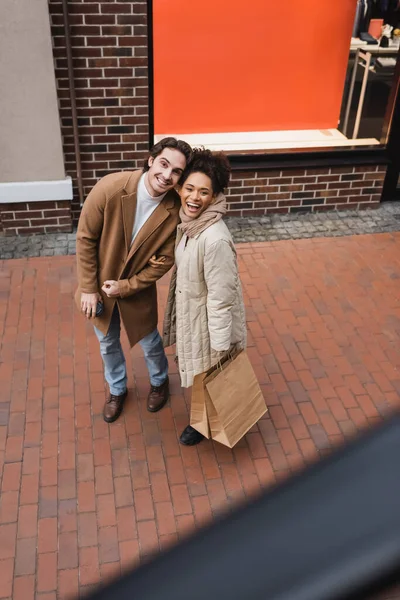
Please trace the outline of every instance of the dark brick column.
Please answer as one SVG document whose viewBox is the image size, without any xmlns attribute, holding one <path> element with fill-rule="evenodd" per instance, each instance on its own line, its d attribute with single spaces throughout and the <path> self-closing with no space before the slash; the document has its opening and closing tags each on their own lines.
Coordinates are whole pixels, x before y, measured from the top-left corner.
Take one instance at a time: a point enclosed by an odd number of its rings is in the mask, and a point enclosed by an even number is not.
<svg viewBox="0 0 400 600">
<path fill-rule="evenodd" d="M 108 0 L 90 1 L 68 0 L 70 15 L 80 143 L 85 195 L 89 192 L 98 179 L 112 171 L 136 168 L 141 165 L 148 149 L 147 8 L 147 1 L 119 2 Z M 80 208 L 76 185 L 76 170 L 65 44 L 65 35 L 61 1 L 49 0 L 54 51 L 55 69 L 58 93 L 66 172 L 73 177 L 75 190 L 72 206 L 74 220 L 79 217 Z"/>
</svg>

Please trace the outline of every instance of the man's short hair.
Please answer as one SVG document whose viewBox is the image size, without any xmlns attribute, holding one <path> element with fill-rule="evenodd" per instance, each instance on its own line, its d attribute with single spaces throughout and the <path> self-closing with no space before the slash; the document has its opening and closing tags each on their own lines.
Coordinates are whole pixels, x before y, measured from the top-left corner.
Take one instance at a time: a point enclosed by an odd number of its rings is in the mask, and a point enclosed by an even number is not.
<svg viewBox="0 0 400 600">
<path fill-rule="evenodd" d="M 167 137 L 162 139 L 158 142 L 150 149 L 149 156 L 145 159 L 143 167 L 144 172 L 148 171 L 150 167 L 149 168 L 148 160 L 150 156 L 154 159 L 159 155 L 160 155 L 165 148 L 169 148 L 180 151 L 186 158 L 186 165 L 188 165 L 191 159 L 192 155 L 192 149 L 190 145 L 186 142 L 182 140 L 171 137 Z"/>
</svg>

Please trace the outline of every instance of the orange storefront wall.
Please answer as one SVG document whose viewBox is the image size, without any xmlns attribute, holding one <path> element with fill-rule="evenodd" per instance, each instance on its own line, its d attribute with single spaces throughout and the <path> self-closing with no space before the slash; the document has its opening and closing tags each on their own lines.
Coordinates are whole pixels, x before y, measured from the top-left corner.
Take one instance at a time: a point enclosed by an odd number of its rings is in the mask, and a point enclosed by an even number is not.
<svg viewBox="0 0 400 600">
<path fill-rule="evenodd" d="M 154 111 L 155 133 L 198 133 L 333 128 L 337 127 L 341 104 L 352 29 L 357 0 L 153 0 L 154 70 Z"/>
</svg>

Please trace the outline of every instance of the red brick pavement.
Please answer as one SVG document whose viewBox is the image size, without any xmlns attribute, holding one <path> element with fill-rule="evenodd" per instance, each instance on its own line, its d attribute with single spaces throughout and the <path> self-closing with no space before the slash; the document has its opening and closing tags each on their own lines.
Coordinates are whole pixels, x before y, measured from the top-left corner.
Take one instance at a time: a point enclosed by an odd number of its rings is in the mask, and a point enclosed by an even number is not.
<svg viewBox="0 0 400 600">
<path fill-rule="evenodd" d="M 64 598 L 110 578 L 155 551 L 173 544 L 220 512 L 284 478 L 352 436 L 357 431 L 374 424 L 399 405 L 400 381 L 400 234 L 379 235 L 241 245 L 239 249 L 241 277 L 244 285 L 249 331 L 249 351 L 270 411 L 233 451 L 207 441 L 195 448 L 180 448 L 176 437 L 188 421 L 188 395 L 182 393 L 172 359 L 171 364 L 172 395 L 170 404 L 156 415 L 146 412 L 147 376 L 140 349 L 135 348 L 128 361 L 130 395 L 123 418 L 109 427 L 101 417 L 105 393 L 100 355 L 92 329 L 75 311 L 72 300 L 75 281 L 73 256 L 3 261 L 0 272 L 0 317 L 2 336 L 0 372 L 0 462 L 1 486 L 0 509 L 0 598 L 19 600 Z M 160 284 L 160 305 L 166 301 L 167 282 Z"/>
</svg>

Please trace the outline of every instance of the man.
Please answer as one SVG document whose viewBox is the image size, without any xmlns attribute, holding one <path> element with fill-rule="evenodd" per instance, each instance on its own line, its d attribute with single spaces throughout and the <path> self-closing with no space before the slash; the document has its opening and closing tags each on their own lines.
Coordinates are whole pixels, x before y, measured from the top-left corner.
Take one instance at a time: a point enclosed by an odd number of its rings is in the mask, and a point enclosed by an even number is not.
<svg viewBox="0 0 400 600">
<path fill-rule="evenodd" d="M 191 155 L 191 148 L 186 142 L 169 137 L 162 140 L 153 147 L 142 171 L 113 173 L 103 178 L 94 187 L 85 201 L 79 221 L 77 235 L 77 256 L 78 288 L 75 296 L 78 307 L 92 321 L 99 341 L 104 370 L 110 393 L 104 407 L 103 415 L 106 422 L 114 422 L 121 413 L 127 393 L 127 377 L 125 360 L 120 341 L 120 321 L 124 326 L 132 348 L 138 341 L 143 349 L 151 385 L 146 406 L 150 412 L 156 412 L 164 406 L 169 397 L 168 363 L 157 327 L 158 318 L 156 281 L 174 265 L 174 246 L 179 214 L 180 200 L 173 188 L 177 185 Z M 159 258 L 157 267 L 149 265 L 149 259 L 155 255 Z M 100 316 L 96 316 L 96 309 L 103 309 Z"/>
</svg>

